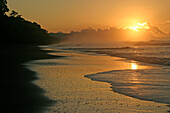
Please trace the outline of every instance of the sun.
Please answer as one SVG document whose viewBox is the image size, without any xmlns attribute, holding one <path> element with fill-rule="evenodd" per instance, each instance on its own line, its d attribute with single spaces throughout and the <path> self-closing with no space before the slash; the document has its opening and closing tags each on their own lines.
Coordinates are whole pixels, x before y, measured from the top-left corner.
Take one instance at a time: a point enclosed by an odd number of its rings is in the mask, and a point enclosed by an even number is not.
<svg viewBox="0 0 170 113">
<path fill-rule="evenodd" d="M 138 23 L 134 26 L 129 26 L 128 28 L 131 30 L 138 32 L 139 30 L 143 30 L 150 29 L 150 28 L 147 23 L 148 22 L 143 22 L 145 23 Z"/>
<path fill-rule="evenodd" d="M 134 27 L 129 27 L 129 29 L 136 31 L 138 31 L 139 26 L 132 26 Z"/>
</svg>

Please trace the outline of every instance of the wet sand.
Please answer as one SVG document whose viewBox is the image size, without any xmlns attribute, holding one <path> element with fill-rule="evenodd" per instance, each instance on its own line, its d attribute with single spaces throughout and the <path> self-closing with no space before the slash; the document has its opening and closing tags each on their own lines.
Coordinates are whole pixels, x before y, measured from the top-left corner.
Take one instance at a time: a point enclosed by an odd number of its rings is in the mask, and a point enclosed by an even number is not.
<svg viewBox="0 0 170 113">
<path fill-rule="evenodd" d="M 45 95 L 51 99 L 56 101 L 56 104 L 48 108 L 44 113 L 52 113 L 56 112 L 61 113 L 96 113 L 94 112 L 103 113 L 164 113 L 168 112 L 169 108 L 166 104 L 163 104 L 150 101 L 141 100 L 126 96 L 112 91 L 111 86 L 109 83 L 94 81 L 84 77 L 86 75 L 113 70 L 125 69 L 132 68 L 128 62 L 125 62 L 121 59 L 114 57 L 107 56 L 103 55 L 89 55 L 80 53 L 76 53 L 71 51 L 49 50 L 50 54 L 53 55 L 65 56 L 58 59 L 54 59 L 38 60 L 31 62 L 27 63 L 27 67 L 33 71 L 37 72 L 37 76 L 42 79 L 33 82 L 42 88 L 46 90 Z"/>
<path fill-rule="evenodd" d="M 44 109 L 50 106 L 55 102 L 44 96 L 44 89 L 43 89 L 32 83 L 32 81 L 37 80 L 36 72 L 34 72 L 25 68 L 25 65 L 22 64 L 32 60 L 45 59 L 54 58 L 53 56 L 46 54 L 47 53 L 42 51 L 35 45 L 13 45 L 9 44 L 11 45 L 2 45 L 0 46 L 1 50 L 0 55 L 1 60 L 0 60 L 1 84 L 1 111 L 3 111 L 3 113 L 40 113 L 44 111 Z"/>
</svg>

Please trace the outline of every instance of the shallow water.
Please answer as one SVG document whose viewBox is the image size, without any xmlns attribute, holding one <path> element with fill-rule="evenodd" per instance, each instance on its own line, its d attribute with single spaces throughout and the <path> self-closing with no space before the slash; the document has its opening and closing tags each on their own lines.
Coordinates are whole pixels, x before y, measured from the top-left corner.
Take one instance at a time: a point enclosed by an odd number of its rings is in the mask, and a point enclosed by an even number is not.
<svg viewBox="0 0 170 113">
<path fill-rule="evenodd" d="M 107 72 L 93 74 L 91 75 L 87 75 L 85 76 L 93 80 L 102 81 L 108 82 L 112 84 L 112 86 L 113 90 L 119 93 L 124 94 L 129 96 L 134 97 L 141 99 L 154 101 L 164 103 L 170 104 L 170 68 L 158 68 L 154 69 L 148 69 L 130 70 L 115 70 Z"/>
</svg>

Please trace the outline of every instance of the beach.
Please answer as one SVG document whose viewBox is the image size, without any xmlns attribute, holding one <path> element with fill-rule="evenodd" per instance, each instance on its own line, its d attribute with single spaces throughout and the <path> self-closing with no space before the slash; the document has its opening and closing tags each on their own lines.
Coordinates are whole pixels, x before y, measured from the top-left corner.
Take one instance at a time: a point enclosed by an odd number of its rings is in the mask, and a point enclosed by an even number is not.
<svg viewBox="0 0 170 113">
<path fill-rule="evenodd" d="M 32 82 L 46 91 L 44 95 L 55 102 L 53 105 L 46 108 L 44 110 L 45 113 L 52 113 L 56 112 L 61 113 L 96 113 L 94 112 L 103 113 L 165 113 L 169 111 L 169 108 L 167 104 L 159 103 L 152 101 L 142 100 L 128 96 L 112 91 L 112 85 L 106 82 L 97 81 L 93 81 L 85 76 L 97 73 L 105 72 L 113 70 L 131 69 L 131 62 L 126 62 L 122 59 L 117 57 L 113 57 L 105 55 L 101 55 L 93 53 L 76 52 L 69 50 L 64 50 L 48 48 L 48 46 L 42 46 L 41 48 L 46 51 L 51 55 L 56 56 L 60 56 L 52 59 L 36 60 L 32 61 L 25 64 L 28 69 L 37 73 L 38 80 Z M 152 68 L 147 66 L 141 66 L 141 68 Z"/>
<path fill-rule="evenodd" d="M 23 1 L 19 0 L 0 0 L 0 33 L 1 37 L 0 54 L 0 70 L 1 74 L 0 78 L 1 110 L 2 113 L 170 113 L 170 29 L 169 0 L 162 1 L 146 0 L 90 0 L 44 0 L 40 2 L 32 0 Z"/>
</svg>

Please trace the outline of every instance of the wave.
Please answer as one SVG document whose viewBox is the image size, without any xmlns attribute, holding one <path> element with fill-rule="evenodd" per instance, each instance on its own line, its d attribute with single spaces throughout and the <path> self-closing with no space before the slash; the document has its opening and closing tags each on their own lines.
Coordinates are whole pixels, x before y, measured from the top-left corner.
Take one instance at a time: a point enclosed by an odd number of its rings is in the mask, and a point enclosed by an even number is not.
<svg viewBox="0 0 170 113">
<path fill-rule="evenodd" d="M 107 51 L 92 51 L 100 54 L 106 54 L 107 55 L 114 56 L 118 57 L 125 58 L 132 60 L 138 61 L 146 63 L 156 64 L 163 65 L 168 65 L 169 67 L 170 63 L 170 58 L 165 58 L 153 57 L 139 56 L 134 53 L 114 53 Z"/>
<path fill-rule="evenodd" d="M 84 51 L 93 50 L 118 50 L 131 49 L 135 49 L 133 47 L 125 46 L 127 47 L 122 47 L 108 48 L 65 48 L 65 50 L 80 50 Z"/>
<path fill-rule="evenodd" d="M 139 42 L 134 45 L 136 46 L 169 46 L 170 44 L 169 42 L 165 43 L 166 42 L 153 42 L 155 43 L 149 42 Z"/>
<path fill-rule="evenodd" d="M 161 54 L 165 54 L 163 52 L 167 53 L 167 51 L 163 51 L 161 52 L 158 50 L 159 52 L 160 53 L 156 52 L 155 54 L 155 50 L 157 50 L 157 49 L 153 50 L 152 49 L 150 50 L 146 50 L 149 48 L 138 48 L 126 46 L 127 47 L 123 47 L 107 48 L 62 48 L 65 50 L 75 50 L 87 52 L 94 52 L 100 54 L 105 54 L 111 56 L 125 58 L 131 60 L 139 61 L 145 63 L 155 64 L 164 65 L 168 65 L 169 67 L 170 63 L 170 58 L 162 57 Z"/>
<path fill-rule="evenodd" d="M 116 70 L 105 72 L 98 73 L 89 75 L 85 75 L 86 78 L 90 78 L 92 80 L 97 81 L 110 83 L 112 86 L 113 91 L 115 92 L 139 99 L 153 101 L 163 103 L 170 104 L 170 78 L 169 80 L 170 76 L 169 77 L 170 72 L 169 71 L 154 69 L 146 69 L 144 70 L 136 70 L 138 71 L 130 70 Z"/>
</svg>

